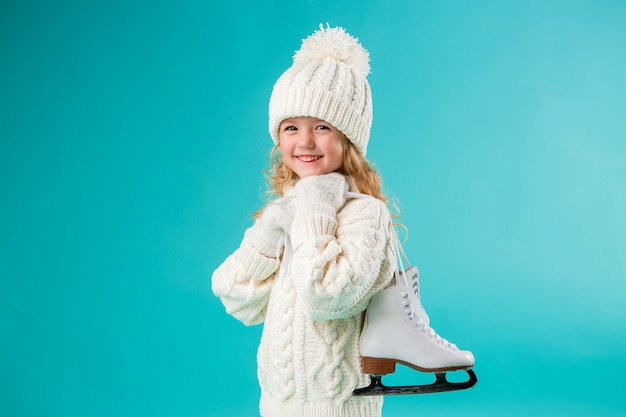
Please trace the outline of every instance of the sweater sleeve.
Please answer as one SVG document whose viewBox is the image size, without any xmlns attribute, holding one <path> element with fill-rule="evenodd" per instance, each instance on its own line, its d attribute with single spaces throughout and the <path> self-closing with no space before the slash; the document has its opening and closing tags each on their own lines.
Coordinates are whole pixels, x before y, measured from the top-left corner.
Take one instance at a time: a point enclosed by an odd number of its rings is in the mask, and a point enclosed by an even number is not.
<svg viewBox="0 0 626 417">
<path fill-rule="evenodd" d="M 328 210 L 300 210 L 302 214 L 294 219 L 291 231 L 291 239 L 294 250 L 292 272 L 295 286 L 310 318 L 316 320 L 325 320 L 349 317 L 364 310 L 372 295 L 386 286 L 392 277 L 395 264 L 390 236 L 391 220 L 388 210 L 384 203 L 377 200 L 350 200 L 337 215 Z"/>
<path fill-rule="evenodd" d="M 253 325 L 263 322 L 275 274 L 279 266 L 279 260 L 274 257 L 266 255 L 268 250 L 259 232 L 259 223 L 257 222 L 245 232 L 244 237 L 238 249 L 227 258 L 212 274 L 212 292 L 220 298 L 228 313 L 247 325 Z"/>
</svg>

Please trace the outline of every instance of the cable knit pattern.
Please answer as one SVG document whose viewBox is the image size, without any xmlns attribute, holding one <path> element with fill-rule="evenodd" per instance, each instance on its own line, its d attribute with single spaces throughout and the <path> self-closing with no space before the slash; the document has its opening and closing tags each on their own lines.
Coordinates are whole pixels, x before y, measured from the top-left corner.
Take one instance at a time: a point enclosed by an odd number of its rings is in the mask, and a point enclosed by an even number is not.
<svg viewBox="0 0 626 417">
<path fill-rule="evenodd" d="M 337 319 L 334 326 L 328 326 L 325 321 L 313 321 L 313 327 L 315 331 L 311 338 L 317 341 L 316 345 L 323 347 L 323 355 L 319 357 L 313 357 L 309 360 L 314 364 L 312 370 L 312 380 L 329 401 L 340 397 L 344 402 L 352 393 L 351 387 L 359 382 L 357 376 L 346 361 L 346 352 L 349 348 L 350 336 L 356 333 L 360 333 L 360 327 L 354 328 L 361 323 L 350 320 L 343 320 Z"/>
<path fill-rule="evenodd" d="M 280 291 L 274 290 L 270 299 L 276 308 L 270 309 L 266 317 L 266 322 L 260 350 L 264 366 L 259 368 L 271 369 L 271 373 L 260 376 L 262 380 L 261 385 L 267 385 L 276 395 L 277 400 L 286 400 L 292 397 L 295 391 L 294 351 L 293 351 L 295 307 L 294 303 L 282 303 L 274 300 L 277 296 L 295 299 L 297 295 L 293 286 L 286 283 L 279 283 Z M 267 326 L 267 323 L 272 323 L 272 326 Z"/>
<path fill-rule="evenodd" d="M 262 253 L 253 227 L 247 231 L 239 248 L 213 274 L 213 290 L 222 300 L 228 312 L 247 324 L 254 324 L 264 320 L 263 332 L 257 356 L 261 394 L 260 410 L 263 417 L 377 417 L 381 415 L 382 398 L 374 396 L 358 397 L 352 395 L 353 389 L 367 385 L 368 377 L 361 371 L 359 343 L 363 312 L 372 296 L 387 285 L 392 278 L 394 262 L 390 233 L 390 215 L 384 203 L 371 199 L 348 200 L 338 212 L 326 203 L 308 201 L 297 194 L 293 201 L 295 212 L 290 235 L 293 251 L 290 262 L 281 264 L 286 269 L 278 280 L 279 261 Z"/>
<path fill-rule="evenodd" d="M 364 310 L 368 299 L 367 294 L 380 289 L 370 271 L 380 271 L 382 264 L 391 271 L 392 267 L 389 259 L 393 259 L 384 249 L 389 243 L 390 216 L 385 205 L 373 200 L 350 201 L 335 219 L 325 214 L 296 210 L 296 217 L 292 225 L 292 243 L 295 251 L 293 261 L 294 281 L 309 318 L 324 320 L 349 316 Z"/>
</svg>

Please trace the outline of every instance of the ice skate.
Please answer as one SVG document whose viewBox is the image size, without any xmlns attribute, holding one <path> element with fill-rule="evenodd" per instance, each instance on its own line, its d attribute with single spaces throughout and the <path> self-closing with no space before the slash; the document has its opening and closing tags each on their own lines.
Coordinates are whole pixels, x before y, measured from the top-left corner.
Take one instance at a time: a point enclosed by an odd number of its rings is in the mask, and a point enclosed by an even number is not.
<svg viewBox="0 0 626 417">
<path fill-rule="evenodd" d="M 429 319 L 421 305 L 419 297 L 419 274 L 416 267 L 411 267 L 404 273 L 396 274 L 395 282 L 390 286 L 373 297 L 367 309 L 361 339 L 361 348 L 363 372 L 370 375 L 371 382 L 369 386 L 355 390 L 353 395 L 384 395 L 433 393 L 460 390 L 470 388 L 476 384 L 477 377 L 471 368 L 474 364 L 474 355 L 469 351 L 458 349 L 456 345 L 440 337 L 429 325 Z M 395 372 L 397 362 L 419 371 L 435 373 L 435 383 L 425 385 L 392 387 L 384 386 L 381 376 Z M 446 378 L 446 371 L 465 370 L 470 378 L 464 382 L 449 382 Z"/>
<path fill-rule="evenodd" d="M 419 271 L 415 266 L 404 269 L 410 264 L 392 224 L 391 227 L 392 244 L 396 259 L 395 277 L 389 287 L 373 296 L 367 308 L 361 338 L 361 351 L 363 372 L 370 375 L 371 382 L 369 386 L 354 390 L 352 395 L 384 395 L 432 393 L 453 391 L 471 388 L 476 384 L 477 378 L 472 369 L 475 361 L 473 355 L 470 351 L 458 349 L 456 345 L 439 336 L 430 325 L 430 320 L 421 303 L 420 296 Z M 394 372 L 397 362 L 421 372 L 434 373 L 436 380 L 432 384 L 411 386 L 389 387 L 382 384 L 382 376 Z M 446 372 L 462 370 L 468 374 L 468 380 L 464 382 L 451 382 L 446 379 Z M 374 198 L 367 195 L 348 191 L 345 198 Z"/>
</svg>

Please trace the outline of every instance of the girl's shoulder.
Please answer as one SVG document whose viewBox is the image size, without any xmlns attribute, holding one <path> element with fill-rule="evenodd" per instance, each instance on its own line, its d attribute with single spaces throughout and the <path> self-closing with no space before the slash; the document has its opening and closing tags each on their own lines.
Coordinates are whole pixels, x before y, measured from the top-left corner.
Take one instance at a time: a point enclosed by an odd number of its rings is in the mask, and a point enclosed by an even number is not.
<svg viewBox="0 0 626 417">
<path fill-rule="evenodd" d="M 389 209 L 384 202 L 373 197 L 364 195 L 357 197 L 349 194 L 343 207 L 340 211 L 340 218 L 350 219 L 351 218 L 362 218 L 377 219 L 385 223 L 391 219 Z"/>
<path fill-rule="evenodd" d="M 386 203 L 376 198 L 371 195 L 350 190 L 345 193 L 344 196 L 346 200 L 346 206 L 351 204 L 356 207 L 373 206 L 383 207 L 387 207 Z"/>
</svg>

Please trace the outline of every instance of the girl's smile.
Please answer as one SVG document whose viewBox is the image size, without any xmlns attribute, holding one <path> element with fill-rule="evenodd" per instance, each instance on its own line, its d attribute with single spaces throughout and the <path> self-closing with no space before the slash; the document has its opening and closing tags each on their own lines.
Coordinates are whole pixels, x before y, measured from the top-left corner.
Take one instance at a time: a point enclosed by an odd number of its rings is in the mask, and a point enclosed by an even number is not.
<svg viewBox="0 0 626 417">
<path fill-rule="evenodd" d="M 323 156 L 304 155 L 298 155 L 300 156 L 296 156 L 296 158 L 303 162 L 314 162 L 322 158 Z"/>
</svg>

